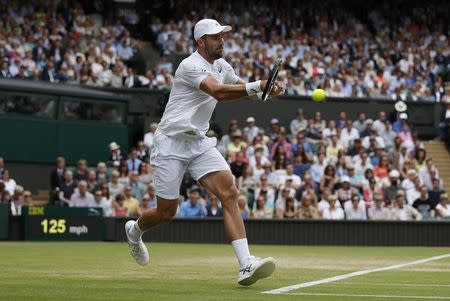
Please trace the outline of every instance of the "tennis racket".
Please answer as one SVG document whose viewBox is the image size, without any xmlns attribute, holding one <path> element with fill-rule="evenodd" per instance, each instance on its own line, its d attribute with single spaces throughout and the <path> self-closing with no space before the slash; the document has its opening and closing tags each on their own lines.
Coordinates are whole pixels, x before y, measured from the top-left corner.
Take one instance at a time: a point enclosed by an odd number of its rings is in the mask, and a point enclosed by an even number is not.
<svg viewBox="0 0 450 301">
<path fill-rule="evenodd" d="M 265 86 L 263 92 L 261 99 L 265 102 L 268 98 L 274 86 L 279 70 L 280 69 L 283 62 L 282 58 L 278 58 L 269 74 L 269 77 Z"/>
</svg>

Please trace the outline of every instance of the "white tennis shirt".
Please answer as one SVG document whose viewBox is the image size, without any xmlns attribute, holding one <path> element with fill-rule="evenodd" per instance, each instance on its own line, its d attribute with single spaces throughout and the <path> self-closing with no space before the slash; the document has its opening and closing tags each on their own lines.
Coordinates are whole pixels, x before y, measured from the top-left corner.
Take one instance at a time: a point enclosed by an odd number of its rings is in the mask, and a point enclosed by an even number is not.
<svg viewBox="0 0 450 301">
<path fill-rule="evenodd" d="M 158 126 L 158 130 L 164 134 L 170 136 L 189 131 L 193 131 L 199 135 L 205 135 L 209 128 L 209 120 L 218 101 L 208 94 L 200 90 L 199 86 L 204 79 L 209 75 L 213 76 L 222 84 L 235 84 L 239 79 L 230 65 L 222 58 L 214 61 L 213 65 L 207 61 L 196 51 L 188 57 L 182 61 L 176 71 L 169 99 L 161 120 Z"/>
</svg>

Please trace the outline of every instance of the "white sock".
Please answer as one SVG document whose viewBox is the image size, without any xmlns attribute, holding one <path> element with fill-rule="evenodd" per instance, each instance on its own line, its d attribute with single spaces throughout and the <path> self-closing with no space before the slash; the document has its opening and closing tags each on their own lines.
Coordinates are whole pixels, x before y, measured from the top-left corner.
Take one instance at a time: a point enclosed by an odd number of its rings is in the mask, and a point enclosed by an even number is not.
<svg viewBox="0 0 450 301">
<path fill-rule="evenodd" d="M 250 256 L 250 255 L 247 238 L 241 238 L 243 239 L 238 239 L 231 242 L 231 243 L 233 247 L 237 258 L 239 262 L 240 266 L 243 266 L 247 261 Z"/>
<path fill-rule="evenodd" d="M 132 228 L 131 226 L 129 233 L 132 239 L 132 240 L 136 241 L 140 241 L 139 240 L 144 232 L 144 231 L 141 230 L 138 224 L 138 223 L 137 219 L 133 226 Z"/>
</svg>

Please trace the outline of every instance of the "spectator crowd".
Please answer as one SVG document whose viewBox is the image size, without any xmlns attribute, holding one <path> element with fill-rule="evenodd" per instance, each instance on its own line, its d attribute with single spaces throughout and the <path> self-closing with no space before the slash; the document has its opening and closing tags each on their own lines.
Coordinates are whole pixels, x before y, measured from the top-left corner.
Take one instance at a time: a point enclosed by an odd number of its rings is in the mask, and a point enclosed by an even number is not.
<svg viewBox="0 0 450 301">
<path fill-rule="evenodd" d="M 450 217 L 450 203 L 438 170 L 427 153 L 415 130 L 409 125 L 406 113 L 401 113 L 392 125 L 387 118 L 385 112 L 379 112 L 378 118 L 373 120 L 360 113 L 355 121 L 348 119 L 345 112 L 340 112 L 336 119 L 324 120 L 320 112 L 316 112 L 308 119 L 300 108 L 294 119 L 290 121 L 289 127 L 282 126 L 280 120 L 273 118 L 267 128 L 258 124 L 254 117 L 247 117 L 245 126 L 232 119 L 227 132 L 220 138 L 212 128 L 206 135 L 219 137 L 217 148 L 230 165 L 239 193 L 238 204 L 244 218 L 316 219 L 403 220 L 440 219 Z M 95 168 L 89 168 L 86 160 L 80 160 L 74 168 L 66 168 L 64 157 L 59 157 L 51 174 L 52 205 L 83 207 L 102 207 L 106 216 L 139 216 L 145 209 L 157 207 L 149 156 L 157 124 L 153 123 L 142 141 L 125 153 L 115 141 L 109 144 L 110 156 L 105 162 L 99 162 Z M 187 174 L 181 184 L 178 217 L 213 217 L 222 216 L 220 201 Z"/>
</svg>

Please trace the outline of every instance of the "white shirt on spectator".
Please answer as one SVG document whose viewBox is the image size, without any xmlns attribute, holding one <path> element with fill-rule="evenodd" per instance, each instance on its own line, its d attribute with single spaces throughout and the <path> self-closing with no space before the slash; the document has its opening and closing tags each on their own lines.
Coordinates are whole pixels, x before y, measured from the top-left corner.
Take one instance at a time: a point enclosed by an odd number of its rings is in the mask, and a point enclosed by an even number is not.
<svg viewBox="0 0 450 301">
<path fill-rule="evenodd" d="M 86 192 L 84 197 L 80 195 L 78 191 L 77 191 L 71 195 L 69 206 L 72 207 L 89 207 L 94 201 L 94 197 L 90 192 Z"/>
<path fill-rule="evenodd" d="M 355 210 L 351 203 L 352 202 L 346 202 L 351 204 L 350 205 L 348 208 L 345 208 L 346 219 L 349 220 L 366 220 L 367 218 L 365 207 L 363 208 L 362 209 L 359 205 Z"/>
<path fill-rule="evenodd" d="M 325 209 L 324 210 L 322 214 L 323 219 L 336 220 L 342 220 L 345 218 L 344 211 L 342 208 L 338 207 L 334 207 L 333 211 L 329 208 Z"/>
<path fill-rule="evenodd" d="M 446 217 L 450 217 L 450 205 L 447 204 L 445 207 L 440 203 L 436 206 L 435 210 L 440 212 L 441 216 Z"/>
<path fill-rule="evenodd" d="M 158 128 L 164 134 L 170 136 L 184 132 L 193 131 L 204 136 L 209 128 L 209 121 L 213 111 L 217 103 L 216 99 L 200 90 L 200 84 L 208 75 L 212 75 L 222 84 L 235 84 L 239 79 L 234 72 L 231 66 L 224 59 L 215 60 L 212 65 L 207 61 L 196 51 L 181 62 L 175 74 L 173 85 L 166 108 Z"/>
<path fill-rule="evenodd" d="M 16 180 L 14 180 L 10 178 L 9 180 L 5 182 L 6 181 L 1 181 L 4 185 L 5 186 L 4 189 L 9 192 L 10 195 L 13 196 L 15 189 L 17 185 L 15 181 Z"/>
<path fill-rule="evenodd" d="M 99 203 L 97 203 L 94 198 L 94 200 L 88 204 L 88 207 L 95 208 L 102 208 L 103 214 L 103 216 L 112 216 L 112 204 L 109 202 L 104 198 L 103 197 Z"/>
<path fill-rule="evenodd" d="M 342 129 L 340 137 L 340 141 L 342 145 L 346 148 L 350 145 L 349 144 L 360 137 L 359 133 L 357 129 L 352 127 L 350 130 L 346 127 Z"/>
</svg>

